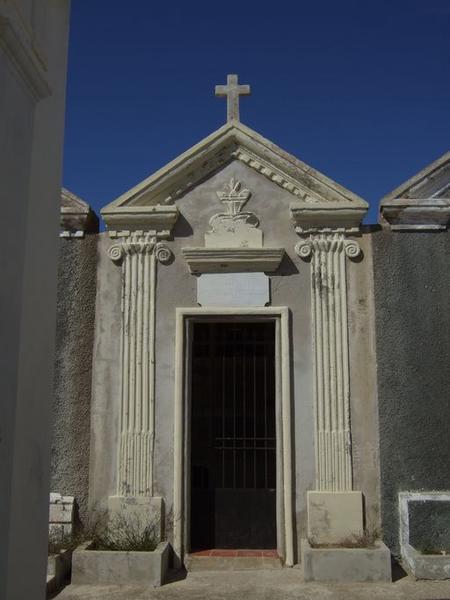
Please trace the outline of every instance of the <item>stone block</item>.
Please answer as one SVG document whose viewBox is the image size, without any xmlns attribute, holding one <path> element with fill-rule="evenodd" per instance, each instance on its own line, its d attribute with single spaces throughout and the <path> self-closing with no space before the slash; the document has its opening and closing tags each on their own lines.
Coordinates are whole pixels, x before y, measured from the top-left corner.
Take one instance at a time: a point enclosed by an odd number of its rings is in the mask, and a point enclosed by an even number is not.
<svg viewBox="0 0 450 600">
<path fill-rule="evenodd" d="M 57 503 L 55 504 L 50 504 L 49 517 L 49 523 L 71 523 L 73 515 L 73 504 L 67 504 Z"/>
<path fill-rule="evenodd" d="M 101 551 L 89 550 L 90 542 L 87 542 L 73 552 L 72 563 L 72 584 L 81 585 L 145 585 L 160 586 L 164 583 L 169 565 L 171 546 L 166 542 L 161 542 L 154 551 L 150 552 Z"/>
<path fill-rule="evenodd" d="M 322 582 L 390 582 L 392 578 L 391 571 L 391 562 L 390 551 L 381 541 L 377 541 L 373 547 L 363 548 L 313 548 L 305 538 L 301 543 L 301 560 L 304 580 Z"/>
<path fill-rule="evenodd" d="M 364 532 L 363 525 L 363 510 L 362 493 L 358 491 L 338 492 L 309 491 L 307 495 L 308 515 L 308 538 L 313 545 L 327 545 L 340 544 L 344 545 L 353 543 L 362 537 Z"/>
</svg>

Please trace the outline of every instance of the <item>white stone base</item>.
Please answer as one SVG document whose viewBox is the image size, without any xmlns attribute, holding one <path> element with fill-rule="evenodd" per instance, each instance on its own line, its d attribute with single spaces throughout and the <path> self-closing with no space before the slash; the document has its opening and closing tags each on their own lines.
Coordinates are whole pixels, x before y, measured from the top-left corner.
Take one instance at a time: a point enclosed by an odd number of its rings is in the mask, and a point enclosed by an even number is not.
<svg viewBox="0 0 450 600">
<path fill-rule="evenodd" d="M 380 541 L 376 541 L 373 548 L 312 548 L 308 541 L 303 539 L 301 543 L 301 559 L 304 581 L 331 582 L 388 582 L 392 581 L 391 568 L 391 558 L 389 549 Z"/>
<path fill-rule="evenodd" d="M 313 545 L 350 545 L 362 538 L 364 532 L 363 525 L 363 508 L 362 493 L 358 491 L 338 492 L 314 491 L 308 491 L 307 496 L 308 518 L 308 538 Z"/>
<path fill-rule="evenodd" d="M 108 499 L 108 509 L 111 519 L 116 515 L 136 520 L 136 523 L 146 526 L 151 524 L 155 524 L 155 530 L 160 541 L 164 534 L 164 523 L 165 519 L 164 508 L 164 501 L 162 497 L 138 497 L 110 496 Z"/>
</svg>

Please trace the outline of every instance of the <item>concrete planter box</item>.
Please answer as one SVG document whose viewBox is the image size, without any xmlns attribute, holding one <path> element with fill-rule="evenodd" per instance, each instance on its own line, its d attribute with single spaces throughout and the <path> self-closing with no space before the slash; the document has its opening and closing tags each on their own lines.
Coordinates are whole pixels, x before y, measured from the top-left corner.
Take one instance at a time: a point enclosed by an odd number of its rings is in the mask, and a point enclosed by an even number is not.
<svg viewBox="0 0 450 600">
<path fill-rule="evenodd" d="M 72 550 L 62 550 L 60 553 L 48 556 L 47 569 L 47 593 L 52 594 L 60 590 L 69 579 L 70 575 L 72 555 Z"/>
<path fill-rule="evenodd" d="M 402 549 L 402 556 L 412 574 L 419 579 L 443 580 L 450 579 L 450 555 L 430 554 L 423 554 L 407 543 Z"/>
<path fill-rule="evenodd" d="M 106 551 L 88 550 L 92 542 L 87 542 L 74 551 L 72 562 L 72 584 L 117 585 L 140 585 L 147 584 L 153 586 L 161 586 L 164 582 L 168 568 L 171 548 L 168 542 L 161 542 L 154 551 L 145 552 L 133 551 Z"/>
<path fill-rule="evenodd" d="M 391 571 L 391 558 L 389 549 L 380 541 L 376 541 L 373 548 L 332 548 L 328 547 L 318 548 L 313 548 L 305 538 L 301 544 L 301 557 L 304 581 L 333 582 L 391 582 L 392 578 Z"/>
</svg>

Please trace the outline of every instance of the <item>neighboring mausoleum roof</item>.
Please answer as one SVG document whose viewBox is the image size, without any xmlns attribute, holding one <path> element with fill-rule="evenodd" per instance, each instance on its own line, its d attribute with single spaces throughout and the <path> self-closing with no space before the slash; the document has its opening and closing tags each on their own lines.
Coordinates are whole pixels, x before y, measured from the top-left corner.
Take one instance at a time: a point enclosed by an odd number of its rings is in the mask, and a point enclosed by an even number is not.
<svg viewBox="0 0 450 600">
<path fill-rule="evenodd" d="M 380 207 L 381 219 L 384 224 L 388 224 L 393 230 L 442 230 L 447 228 L 450 220 L 450 151 L 449 151 L 398 187 L 382 199 Z"/>
<path fill-rule="evenodd" d="M 98 232 L 99 225 L 99 221 L 97 216 L 88 203 L 83 200 L 65 188 L 62 188 L 61 193 L 60 226 L 61 228 L 60 237 L 84 237 L 85 232 L 93 233 Z"/>
</svg>

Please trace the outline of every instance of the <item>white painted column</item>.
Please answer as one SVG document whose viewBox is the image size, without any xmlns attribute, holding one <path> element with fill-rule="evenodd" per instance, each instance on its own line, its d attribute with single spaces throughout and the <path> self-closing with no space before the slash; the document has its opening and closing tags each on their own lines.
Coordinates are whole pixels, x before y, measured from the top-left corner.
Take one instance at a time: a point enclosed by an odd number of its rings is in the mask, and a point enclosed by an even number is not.
<svg viewBox="0 0 450 600">
<path fill-rule="evenodd" d="M 153 459 L 155 426 L 154 419 L 155 397 L 155 329 L 156 285 L 157 262 L 168 263 L 172 256 L 171 250 L 152 236 L 138 232 L 126 238 L 122 243 L 111 246 L 109 250 L 109 257 L 115 261 L 122 261 L 122 313 L 120 438 L 118 446 L 117 481 L 117 495 L 121 497 L 146 497 L 153 496 Z"/>
<path fill-rule="evenodd" d="M 350 421 L 349 364 L 346 275 L 346 257 L 355 258 L 360 254 L 360 247 L 356 241 L 347 239 L 342 232 L 314 233 L 307 239 L 300 241 L 296 246 L 296 252 L 302 259 L 311 259 L 312 314 L 315 375 L 315 409 L 316 437 L 315 441 L 316 489 L 320 491 L 352 491 L 352 463 Z"/>
</svg>

